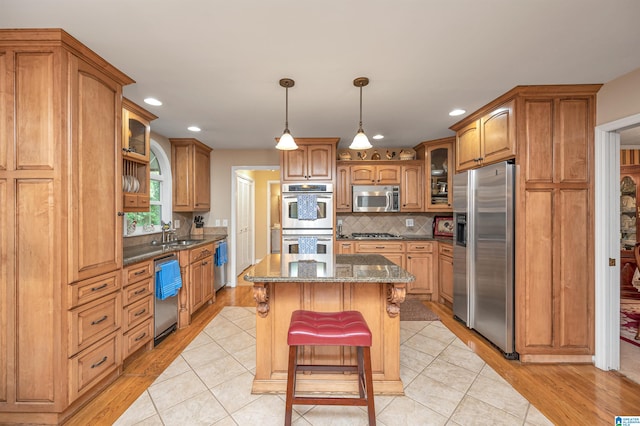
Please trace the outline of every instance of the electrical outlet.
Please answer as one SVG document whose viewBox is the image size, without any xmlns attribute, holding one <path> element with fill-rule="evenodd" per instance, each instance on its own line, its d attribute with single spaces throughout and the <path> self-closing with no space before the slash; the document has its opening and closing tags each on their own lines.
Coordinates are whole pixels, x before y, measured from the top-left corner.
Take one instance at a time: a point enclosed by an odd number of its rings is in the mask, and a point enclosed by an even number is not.
<svg viewBox="0 0 640 426">
<path fill-rule="evenodd" d="M 410 218 L 406 219 L 406 226 L 409 227 L 413 227 L 414 225 L 414 219 Z"/>
<path fill-rule="evenodd" d="M 343 224 L 343 219 L 342 221 L 341 219 L 337 221 L 337 224 L 340 226 L 344 225 Z"/>
<path fill-rule="evenodd" d="M 179 219 L 175 219 L 174 222 L 174 229 L 176 229 L 180 228 L 180 221 Z"/>
<path fill-rule="evenodd" d="M 222 224 L 222 226 L 228 226 L 228 221 L 227 219 L 223 219 Z"/>
<path fill-rule="evenodd" d="M 218 227 L 220 226 L 220 219 L 216 219 L 215 222 L 215 226 Z"/>
</svg>

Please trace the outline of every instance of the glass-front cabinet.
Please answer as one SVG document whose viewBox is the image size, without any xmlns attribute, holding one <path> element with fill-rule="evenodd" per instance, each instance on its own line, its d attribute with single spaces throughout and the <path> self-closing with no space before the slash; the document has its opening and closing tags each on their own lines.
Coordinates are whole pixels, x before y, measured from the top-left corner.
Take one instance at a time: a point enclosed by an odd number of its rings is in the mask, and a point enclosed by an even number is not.
<svg viewBox="0 0 640 426">
<path fill-rule="evenodd" d="M 122 138 L 122 153 L 123 165 L 122 170 L 123 208 L 124 212 L 149 212 L 150 200 L 149 162 L 150 158 L 150 122 L 158 117 L 123 97 L 122 124 L 123 131 Z"/>
<path fill-rule="evenodd" d="M 638 179 L 640 176 L 640 167 L 636 166 L 632 166 L 627 169 L 638 169 L 637 171 L 627 170 L 623 170 L 627 167 L 621 167 L 620 196 L 620 241 L 621 257 L 626 257 L 633 256 L 633 252 L 637 239 L 637 232 L 638 214 L 637 199 Z"/>
<path fill-rule="evenodd" d="M 452 212 L 452 194 L 450 190 L 452 183 L 452 176 L 454 171 L 453 164 L 453 149 L 455 138 L 451 137 L 430 141 L 425 141 L 413 148 L 417 151 L 417 159 L 425 161 L 425 211 L 430 212 Z"/>
</svg>

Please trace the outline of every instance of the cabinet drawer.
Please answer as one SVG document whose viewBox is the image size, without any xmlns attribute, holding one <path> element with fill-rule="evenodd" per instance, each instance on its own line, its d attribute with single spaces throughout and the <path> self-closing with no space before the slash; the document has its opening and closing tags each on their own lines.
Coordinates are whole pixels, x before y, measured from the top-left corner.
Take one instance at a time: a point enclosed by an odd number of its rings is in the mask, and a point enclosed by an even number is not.
<svg viewBox="0 0 640 426">
<path fill-rule="evenodd" d="M 356 253 L 401 253 L 405 251 L 405 244 L 402 242 L 356 242 Z"/>
<path fill-rule="evenodd" d="M 433 250 L 433 242 L 428 241 L 430 242 L 411 242 L 407 243 L 407 252 L 432 252 Z"/>
<path fill-rule="evenodd" d="M 136 194 L 134 193 L 125 193 L 123 196 L 123 207 L 126 208 L 133 208 L 138 207 L 138 199 Z"/>
<path fill-rule="evenodd" d="M 442 256 L 453 257 L 453 247 L 450 245 L 440 243 L 439 246 L 439 254 Z"/>
<path fill-rule="evenodd" d="M 69 354 L 72 355 L 86 348 L 95 342 L 116 330 L 120 327 L 121 308 L 120 297 L 120 293 L 114 293 L 70 311 L 69 310 L 70 322 Z"/>
<path fill-rule="evenodd" d="M 70 308 L 74 308 L 78 306 L 97 299 L 115 291 L 120 288 L 120 271 L 118 270 L 112 272 L 71 284 L 68 291 Z"/>
<path fill-rule="evenodd" d="M 143 298 L 154 294 L 154 278 L 149 278 L 136 283 L 131 285 L 127 287 L 123 290 L 123 296 L 122 305 L 126 306 Z"/>
<path fill-rule="evenodd" d="M 103 340 L 93 345 L 76 356 L 69 359 L 69 370 L 70 378 L 69 383 L 70 397 L 70 401 L 73 401 L 119 367 L 121 364 L 121 333 L 114 333 Z"/>
<path fill-rule="evenodd" d="M 130 330 L 134 326 L 147 319 L 153 315 L 154 303 L 154 298 L 150 296 L 146 298 L 130 305 L 123 310 L 123 330 L 125 331 Z"/>
<path fill-rule="evenodd" d="M 192 263 L 208 256 L 212 256 L 214 253 L 213 248 L 213 244 L 208 244 L 203 246 L 195 248 L 190 250 L 190 258 L 189 263 Z"/>
<path fill-rule="evenodd" d="M 124 269 L 124 286 L 128 285 L 146 278 L 149 278 L 153 276 L 153 260 L 137 263 L 129 266 Z"/>
<path fill-rule="evenodd" d="M 123 359 L 125 359 L 145 344 L 152 340 L 153 336 L 153 318 L 150 318 L 130 330 L 123 335 Z"/>
</svg>

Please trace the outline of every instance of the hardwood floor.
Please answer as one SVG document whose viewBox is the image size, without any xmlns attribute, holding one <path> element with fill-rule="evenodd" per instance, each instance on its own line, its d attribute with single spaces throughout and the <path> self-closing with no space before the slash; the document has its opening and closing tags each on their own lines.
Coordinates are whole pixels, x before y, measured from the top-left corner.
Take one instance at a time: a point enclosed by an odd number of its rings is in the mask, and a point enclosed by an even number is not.
<svg viewBox="0 0 640 426">
<path fill-rule="evenodd" d="M 437 303 L 426 302 L 446 326 L 555 424 L 562 425 L 587 424 L 592 425 L 611 425 L 615 415 L 640 415 L 640 386 L 615 372 L 604 372 L 590 365 L 529 365 L 514 361 L 505 360 L 499 352 L 482 338 L 452 318 L 451 310 Z M 123 374 L 101 394 L 80 410 L 64 424 L 69 425 L 111 425 L 188 345 L 224 306 L 254 306 L 252 288 L 240 279 L 237 288 L 224 288 L 217 293 L 216 302 L 201 309 L 194 317 L 191 326 L 172 334 L 161 344 L 152 351 L 144 353 L 126 366 Z"/>
</svg>

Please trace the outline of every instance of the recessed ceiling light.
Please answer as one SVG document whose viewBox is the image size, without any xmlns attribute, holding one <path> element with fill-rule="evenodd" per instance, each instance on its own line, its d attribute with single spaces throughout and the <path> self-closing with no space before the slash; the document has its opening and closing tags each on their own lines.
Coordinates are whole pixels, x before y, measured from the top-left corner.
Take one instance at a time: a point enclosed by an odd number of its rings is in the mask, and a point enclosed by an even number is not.
<svg viewBox="0 0 640 426">
<path fill-rule="evenodd" d="M 448 114 L 451 116 L 458 116 L 466 113 L 466 111 L 462 109 L 454 109 Z"/>
<path fill-rule="evenodd" d="M 376 140 L 379 140 L 384 138 L 384 135 L 378 134 L 377 134 L 372 137 L 372 138 Z"/>
<path fill-rule="evenodd" d="M 190 131 L 195 132 L 199 132 L 202 130 L 199 127 L 195 126 L 189 126 L 188 129 Z"/>
<path fill-rule="evenodd" d="M 144 102 L 150 105 L 157 106 L 161 106 L 162 104 L 162 102 L 157 99 L 149 97 L 144 99 Z"/>
</svg>

